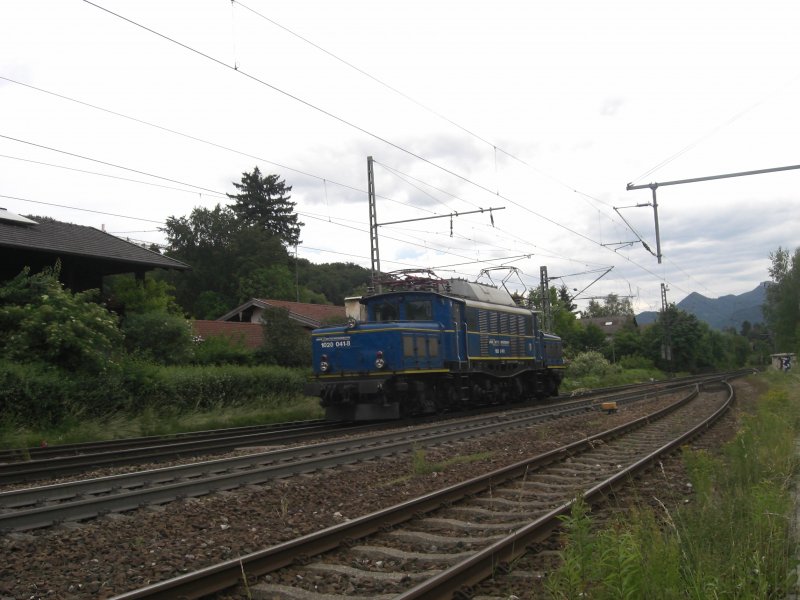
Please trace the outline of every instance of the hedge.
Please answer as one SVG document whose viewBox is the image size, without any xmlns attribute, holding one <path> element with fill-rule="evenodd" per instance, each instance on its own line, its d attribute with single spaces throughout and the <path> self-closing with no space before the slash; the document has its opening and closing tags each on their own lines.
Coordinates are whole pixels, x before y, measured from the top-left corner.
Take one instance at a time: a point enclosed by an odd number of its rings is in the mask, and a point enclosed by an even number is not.
<svg viewBox="0 0 800 600">
<path fill-rule="evenodd" d="M 274 366 L 159 366 L 148 363 L 130 360 L 100 376 L 73 373 L 37 363 L 23 364 L 0 360 L 0 419 L 6 422 L 29 426 L 58 424 L 67 416 L 99 417 L 121 412 L 134 415 L 148 409 L 167 415 L 236 405 L 260 403 L 275 404 L 299 397 L 307 375 L 306 369 L 291 369 Z"/>
</svg>

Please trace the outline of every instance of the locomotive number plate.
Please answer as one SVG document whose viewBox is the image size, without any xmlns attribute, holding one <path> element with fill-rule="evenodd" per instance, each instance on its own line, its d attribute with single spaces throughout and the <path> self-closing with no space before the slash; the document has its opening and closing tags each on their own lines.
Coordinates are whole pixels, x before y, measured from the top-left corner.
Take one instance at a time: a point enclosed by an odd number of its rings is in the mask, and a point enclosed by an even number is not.
<svg viewBox="0 0 800 600">
<path fill-rule="evenodd" d="M 351 343 L 350 336 L 338 336 L 334 337 L 326 337 L 320 338 L 320 347 L 324 349 L 337 348 L 343 348 L 350 347 Z"/>
</svg>

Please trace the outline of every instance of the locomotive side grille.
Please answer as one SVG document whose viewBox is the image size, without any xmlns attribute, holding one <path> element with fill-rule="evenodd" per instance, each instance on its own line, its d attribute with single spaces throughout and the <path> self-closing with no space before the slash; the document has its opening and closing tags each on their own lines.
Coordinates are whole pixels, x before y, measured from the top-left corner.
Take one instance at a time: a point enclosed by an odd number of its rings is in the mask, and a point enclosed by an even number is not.
<svg viewBox="0 0 800 600">
<path fill-rule="evenodd" d="M 482 357 L 488 355 L 488 336 L 487 334 L 489 330 L 489 315 L 487 311 L 483 310 L 478 310 L 478 321 L 480 334 L 480 353 Z"/>
<path fill-rule="evenodd" d="M 524 342 L 521 336 L 522 336 L 524 325 L 524 318 L 519 315 L 513 315 L 511 318 L 512 348 L 512 353 L 516 356 L 522 356 L 524 353 Z"/>
</svg>

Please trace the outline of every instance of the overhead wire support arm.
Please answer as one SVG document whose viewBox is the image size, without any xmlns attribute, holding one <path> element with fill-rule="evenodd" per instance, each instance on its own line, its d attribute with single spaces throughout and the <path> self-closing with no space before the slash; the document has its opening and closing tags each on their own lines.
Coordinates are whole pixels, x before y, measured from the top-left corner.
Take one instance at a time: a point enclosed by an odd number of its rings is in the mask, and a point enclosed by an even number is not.
<svg viewBox="0 0 800 600">
<path fill-rule="evenodd" d="M 628 183 L 626 187 L 627 191 L 649 188 L 654 190 L 658 187 L 672 185 L 692 183 L 736 177 L 764 174 L 783 171 L 800 169 L 800 165 L 791 165 L 789 166 L 779 167 L 740 172 L 686 179 L 663 182 L 657 182 L 639 185 L 635 185 Z"/>
<path fill-rule="evenodd" d="M 791 165 L 787 166 L 739 172 L 708 176 L 663 182 L 655 182 L 647 184 L 635 185 L 629 182 L 626 187 L 627 191 L 649 188 L 652 193 L 652 204 L 654 212 L 655 228 L 657 249 L 656 256 L 660 265 L 662 256 L 661 251 L 656 191 L 658 187 L 701 182 L 729 178 L 764 174 L 783 171 L 800 169 L 800 165 Z M 645 248 L 650 250 L 645 244 Z"/>
<path fill-rule="evenodd" d="M 620 212 L 619 208 L 631 208 L 651 206 L 650 202 L 643 204 L 638 204 L 634 206 L 626 207 L 612 207 L 633 233 L 637 236 L 638 240 L 646 250 L 658 258 L 660 263 L 660 244 L 657 245 L 659 249 L 658 254 L 652 252 L 651 248 L 649 246 Z M 620 242 L 619 245 L 624 245 L 628 242 Z M 636 242 L 631 242 L 632 244 Z"/>
<path fill-rule="evenodd" d="M 574 295 L 571 299 L 573 301 L 579 299 L 580 295 L 588 289 L 598 281 L 604 277 L 614 269 L 614 266 L 610 266 L 601 274 L 581 290 Z"/>
<path fill-rule="evenodd" d="M 479 213 L 483 213 L 488 211 L 491 215 L 492 211 L 504 210 L 506 207 L 493 207 L 486 209 L 480 209 L 472 211 L 460 212 L 453 212 L 448 214 L 410 219 L 388 222 L 378 223 L 377 226 L 382 226 L 398 224 L 411 222 L 428 220 L 442 218 L 450 218 Z"/>
</svg>

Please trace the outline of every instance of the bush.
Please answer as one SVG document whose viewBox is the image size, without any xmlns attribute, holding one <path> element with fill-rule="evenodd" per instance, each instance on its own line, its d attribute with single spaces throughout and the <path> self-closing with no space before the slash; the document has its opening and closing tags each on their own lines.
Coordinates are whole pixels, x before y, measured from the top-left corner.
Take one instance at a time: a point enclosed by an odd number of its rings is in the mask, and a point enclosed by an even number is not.
<svg viewBox="0 0 800 600">
<path fill-rule="evenodd" d="M 130 393 L 125 386 L 124 369 L 115 369 L 102 374 L 92 375 L 65 370 L 39 363 L 20 364 L 7 361 L 0 361 L 0 404 L 3 408 L 2 419 L 7 424 L 31 426 L 50 426 L 60 423 L 69 417 L 94 417 L 106 415 L 123 410 L 130 405 Z"/>
<path fill-rule="evenodd" d="M 193 355 L 192 336 L 189 322 L 182 317 L 163 312 L 132 313 L 124 319 L 122 329 L 125 336 L 125 347 L 127 351 L 136 356 L 164 365 L 184 364 L 189 362 Z"/>
<path fill-rule="evenodd" d="M 221 365 L 225 364 L 246 365 L 253 364 L 255 357 L 254 352 L 246 348 L 242 342 L 231 340 L 224 337 L 216 336 L 212 336 L 195 342 L 194 347 L 194 363 L 204 365 Z"/>
<path fill-rule="evenodd" d="M 623 356 L 617 363 L 620 368 L 628 370 L 651 370 L 655 369 L 655 365 L 651 359 L 643 357 L 639 355 L 629 355 L 627 356 Z"/>
<path fill-rule="evenodd" d="M 96 289 L 73 294 L 58 282 L 58 266 L 30 276 L 27 268 L 16 277 L 0 287 L 0 357 L 19 363 L 37 362 L 78 372 L 103 373 L 114 367 L 122 340 L 116 318 L 101 306 L 92 301 Z"/>
<path fill-rule="evenodd" d="M 147 279 L 140 281 L 128 275 L 116 275 L 108 278 L 103 290 L 108 298 L 108 304 L 111 309 L 120 314 L 144 313 L 157 312 L 175 314 L 182 314 L 172 294 L 174 288 L 166 282 L 152 279 Z"/>
<path fill-rule="evenodd" d="M 258 366 L 246 367 L 229 365 L 217 366 L 180 366 L 154 367 L 140 363 L 127 373 L 133 404 L 129 407 L 134 413 L 150 408 L 172 414 L 229 406 L 258 403 L 278 397 L 294 398 L 301 395 L 306 376 L 305 371 L 271 366 Z"/>
<path fill-rule="evenodd" d="M 290 369 L 274 366 L 160 366 L 141 360 L 128 360 L 112 373 L 93 377 L 39 364 L 19 364 L 0 360 L 0 404 L 3 408 L 2 421 L 9 425 L 36 426 L 54 426 L 71 417 L 82 418 L 106 417 L 119 413 L 138 415 L 150 411 L 158 415 L 176 415 L 205 410 L 246 405 L 281 405 L 301 397 L 307 374 L 306 370 Z"/>
<path fill-rule="evenodd" d="M 600 352 L 594 351 L 589 351 L 577 355 L 570 363 L 566 372 L 566 377 L 578 378 L 590 376 L 597 377 L 602 377 L 608 375 L 614 368 L 604 356 Z"/>
<path fill-rule="evenodd" d="M 264 345 L 256 352 L 257 360 L 264 363 L 288 367 L 308 367 L 311 363 L 311 344 L 309 336 L 302 327 L 290 319 L 286 310 L 273 308 L 265 310 L 262 316 L 265 328 Z"/>
</svg>

